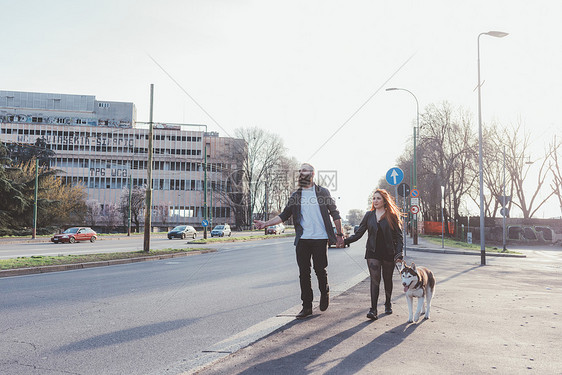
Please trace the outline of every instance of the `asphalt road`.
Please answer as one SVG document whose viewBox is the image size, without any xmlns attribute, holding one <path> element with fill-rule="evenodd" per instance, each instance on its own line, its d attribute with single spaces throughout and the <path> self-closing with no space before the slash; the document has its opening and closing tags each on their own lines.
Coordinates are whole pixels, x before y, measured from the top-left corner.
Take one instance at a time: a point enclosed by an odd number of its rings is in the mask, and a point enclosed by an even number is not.
<svg viewBox="0 0 562 375">
<path fill-rule="evenodd" d="M 220 352 L 222 342 L 300 304 L 297 267 L 294 254 L 293 237 L 269 240 L 215 245 L 217 252 L 174 259 L 54 273 L 2 278 L 0 285 L 0 374 L 157 374 L 186 363 L 200 364 L 208 352 Z M 329 249 L 329 279 L 334 292 L 367 277 L 363 245 L 359 244 L 348 249 Z"/>
</svg>

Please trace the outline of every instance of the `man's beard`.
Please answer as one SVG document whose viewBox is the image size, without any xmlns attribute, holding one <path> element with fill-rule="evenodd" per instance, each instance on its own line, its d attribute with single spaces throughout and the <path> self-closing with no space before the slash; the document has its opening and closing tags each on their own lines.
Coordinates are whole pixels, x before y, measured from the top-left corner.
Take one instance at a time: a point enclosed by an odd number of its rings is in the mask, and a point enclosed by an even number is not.
<svg viewBox="0 0 562 375">
<path fill-rule="evenodd" d="M 300 187 L 309 187 L 312 180 L 312 175 L 310 174 L 308 175 L 300 175 L 299 178 L 298 183 Z"/>
</svg>

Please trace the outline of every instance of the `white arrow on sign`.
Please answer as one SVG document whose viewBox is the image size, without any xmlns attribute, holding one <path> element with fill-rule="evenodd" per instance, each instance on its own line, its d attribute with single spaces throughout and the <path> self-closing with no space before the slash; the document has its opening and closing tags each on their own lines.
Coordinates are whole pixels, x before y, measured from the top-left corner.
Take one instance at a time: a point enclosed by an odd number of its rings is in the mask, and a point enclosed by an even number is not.
<svg viewBox="0 0 562 375">
<path fill-rule="evenodd" d="M 397 169 L 393 169 L 391 175 L 392 179 L 393 177 L 394 185 L 396 185 L 397 183 L 396 179 L 399 175 L 396 170 Z"/>
</svg>

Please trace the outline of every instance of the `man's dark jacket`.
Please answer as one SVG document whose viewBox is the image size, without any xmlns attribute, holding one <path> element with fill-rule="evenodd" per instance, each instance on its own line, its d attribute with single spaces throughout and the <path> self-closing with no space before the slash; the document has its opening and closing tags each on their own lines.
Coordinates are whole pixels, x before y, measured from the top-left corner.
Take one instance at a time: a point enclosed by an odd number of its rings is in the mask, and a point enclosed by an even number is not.
<svg viewBox="0 0 562 375">
<path fill-rule="evenodd" d="M 334 199 L 331 196 L 328 189 L 319 186 L 314 184 L 317 200 L 328 237 L 329 244 L 336 244 L 336 238 L 329 215 L 331 215 L 333 220 L 340 220 L 341 218 L 339 212 L 336 207 Z M 301 224 L 301 206 L 302 188 L 300 188 L 293 193 L 289 199 L 287 204 L 283 211 L 279 216 L 285 222 L 292 214 L 296 235 L 294 245 L 297 245 L 303 233 L 303 228 Z"/>
<path fill-rule="evenodd" d="M 357 231 L 353 235 L 345 240 L 345 244 L 353 243 L 361 238 L 367 230 L 368 232 L 368 237 L 366 245 L 366 251 L 365 258 L 374 258 L 378 228 L 377 223 L 377 219 L 375 211 L 368 211 L 362 220 Z M 386 217 L 379 221 L 385 242 L 385 246 L 389 256 L 394 257 L 394 260 L 402 258 L 403 238 L 400 226 L 392 230 Z"/>
</svg>

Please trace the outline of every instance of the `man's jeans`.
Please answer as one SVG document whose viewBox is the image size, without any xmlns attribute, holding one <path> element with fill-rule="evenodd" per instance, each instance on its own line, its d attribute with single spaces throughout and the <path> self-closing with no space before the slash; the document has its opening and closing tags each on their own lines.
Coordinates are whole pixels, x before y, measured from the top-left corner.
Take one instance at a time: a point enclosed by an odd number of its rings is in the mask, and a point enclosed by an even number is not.
<svg viewBox="0 0 562 375">
<path fill-rule="evenodd" d="M 328 239 L 300 239 L 296 247 L 296 256 L 299 269 L 299 274 L 301 293 L 301 298 L 303 302 L 303 308 L 312 308 L 313 294 L 311 283 L 311 258 L 318 281 L 319 288 L 321 293 L 325 293 L 329 291 L 326 269 L 328 265 L 327 252 Z"/>
</svg>

